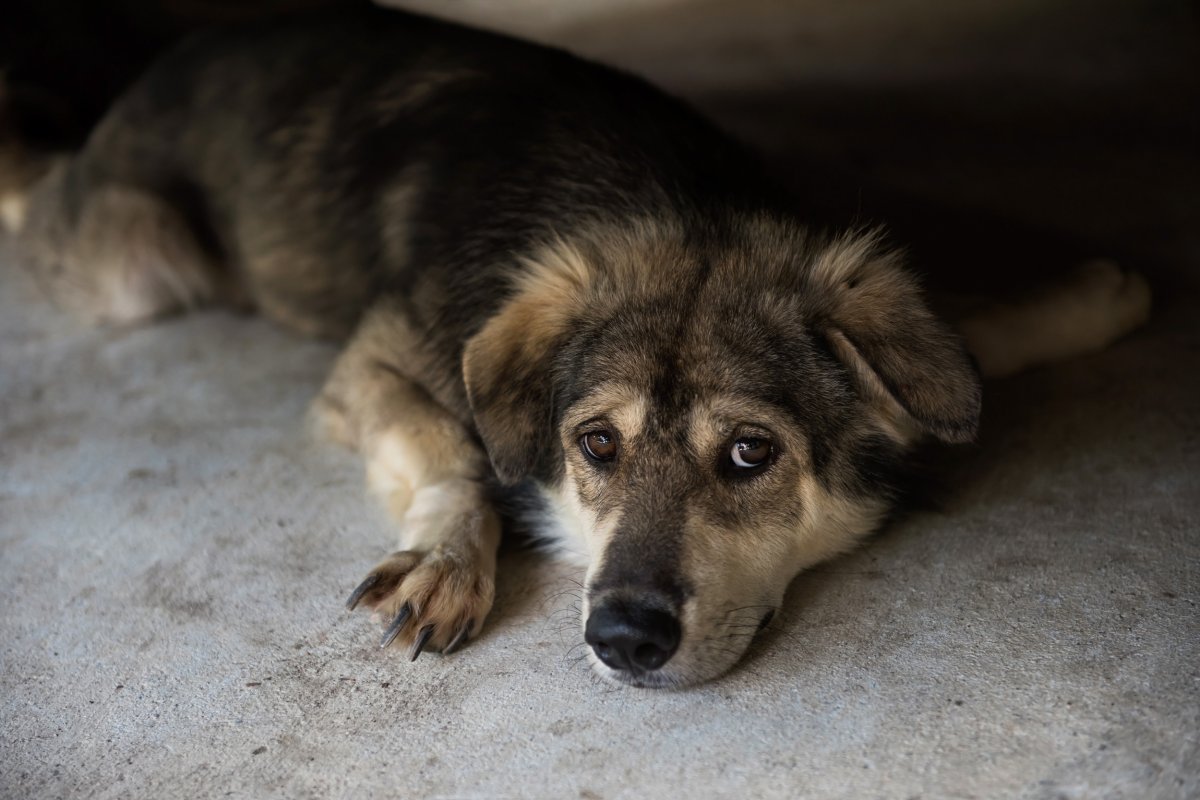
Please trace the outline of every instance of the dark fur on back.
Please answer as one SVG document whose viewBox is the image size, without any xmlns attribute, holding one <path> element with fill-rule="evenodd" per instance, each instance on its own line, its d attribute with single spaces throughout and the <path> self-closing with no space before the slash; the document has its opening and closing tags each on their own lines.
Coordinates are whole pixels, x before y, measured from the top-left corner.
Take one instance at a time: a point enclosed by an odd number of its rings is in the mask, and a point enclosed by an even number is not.
<svg viewBox="0 0 1200 800">
<path fill-rule="evenodd" d="M 179 198 L 201 227 L 210 231 L 221 257 L 248 271 L 263 249 L 277 247 L 316 253 L 332 273 L 311 276 L 325 291 L 291 291 L 297 313 L 328 320 L 330 335 L 345 335 L 363 309 L 383 292 L 403 297 L 439 296 L 441 302 L 409 309 L 433 332 L 446 331 L 447 347 L 456 347 L 477 328 L 504 284 L 503 272 L 515 256 L 550 234 L 568 235 L 574 226 L 669 213 L 708 232 L 731 206 L 759 207 L 775 195 L 752 157 L 688 108 L 633 77 L 603 69 L 561 52 L 396 12 L 364 9 L 356 13 L 245 27 L 195 38 L 154 66 L 99 129 L 75 178 L 85 185 L 111 179 L 140 182 Z M 403 247 L 389 241 L 387 194 L 406 186 Z M 251 275 L 269 291 L 290 292 L 272 276 Z"/>
</svg>

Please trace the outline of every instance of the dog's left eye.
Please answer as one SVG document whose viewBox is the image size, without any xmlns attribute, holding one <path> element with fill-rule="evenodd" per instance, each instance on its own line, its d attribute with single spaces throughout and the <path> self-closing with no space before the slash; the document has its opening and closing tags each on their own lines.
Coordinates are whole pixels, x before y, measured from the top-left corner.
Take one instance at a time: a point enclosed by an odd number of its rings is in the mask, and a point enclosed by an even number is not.
<svg viewBox="0 0 1200 800">
<path fill-rule="evenodd" d="M 740 471 L 747 471 L 759 469 L 767 463 L 772 453 L 772 446 L 770 440 L 747 437 L 737 439 L 733 444 L 729 454 L 733 467 Z"/>
<path fill-rule="evenodd" d="M 586 456 L 590 459 L 597 462 L 608 462 L 613 460 L 617 453 L 617 445 L 616 438 L 608 431 L 596 431 L 585 434 L 580 440 L 580 445 Z"/>
</svg>

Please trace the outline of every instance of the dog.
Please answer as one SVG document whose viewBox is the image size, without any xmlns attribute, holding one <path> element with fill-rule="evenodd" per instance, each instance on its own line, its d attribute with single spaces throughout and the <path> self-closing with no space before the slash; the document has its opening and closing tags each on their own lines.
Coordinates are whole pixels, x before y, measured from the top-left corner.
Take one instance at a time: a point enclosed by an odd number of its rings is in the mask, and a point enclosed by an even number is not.
<svg viewBox="0 0 1200 800">
<path fill-rule="evenodd" d="M 396 11 L 363 8 L 218 29 L 194 37 L 163 57 L 109 110 L 80 151 L 30 162 L 9 154 L 0 203 L 36 280 L 58 304 L 97 324 L 130 325 L 214 303 L 252 309 L 298 332 L 346 343 L 312 411 L 325 435 L 362 453 L 369 483 L 399 525 L 401 543 L 352 592 L 348 606 L 372 608 L 386 620 L 382 646 L 450 654 L 479 632 L 492 606 L 504 498 L 531 489 L 540 497 L 541 534 L 587 566 L 581 629 L 594 669 L 617 684 L 682 688 L 728 671 L 780 606 L 786 587 L 803 569 L 850 549 L 888 517 L 913 448 L 925 438 L 964 444 L 976 435 L 981 405 L 981 374 L 1001 374 L 1103 346 L 1145 320 L 1151 299 L 1144 281 L 1109 264 L 1091 265 L 1068 283 L 1011 306 L 994 306 L 953 328 L 932 313 L 915 279 L 877 230 L 810 230 L 753 155 L 686 105 L 635 77 L 544 47 Z"/>
</svg>

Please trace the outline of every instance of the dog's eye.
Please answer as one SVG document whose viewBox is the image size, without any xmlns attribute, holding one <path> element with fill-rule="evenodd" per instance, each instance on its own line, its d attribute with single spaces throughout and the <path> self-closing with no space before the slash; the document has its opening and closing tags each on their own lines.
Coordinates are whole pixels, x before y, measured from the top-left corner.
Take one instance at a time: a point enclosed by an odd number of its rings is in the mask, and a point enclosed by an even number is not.
<svg viewBox="0 0 1200 800">
<path fill-rule="evenodd" d="M 580 445 L 585 455 L 594 462 L 608 462 L 613 460 L 617 453 L 617 443 L 615 437 L 608 431 L 596 431 L 585 434 L 580 440 Z"/>
<path fill-rule="evenodd" d="M 763 467 L 768 461 L 772 452 L 772 446 L 770 440 L 746 437 L 738 439 L 734 442 L 729 455 L 733 466 L 736 470 L 743 471 L 753 470 Z"/>
</svg>

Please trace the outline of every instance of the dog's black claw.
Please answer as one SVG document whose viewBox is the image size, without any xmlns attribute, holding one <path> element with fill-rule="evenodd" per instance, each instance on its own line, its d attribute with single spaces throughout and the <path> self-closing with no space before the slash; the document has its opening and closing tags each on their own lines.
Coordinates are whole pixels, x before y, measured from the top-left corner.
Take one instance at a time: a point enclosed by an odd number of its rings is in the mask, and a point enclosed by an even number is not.
<svg viewBox="0 0 1200 800">
<path fill-rule="evenodd" d="M 473 625 L 473 620 L 466 623 L 463 628 L 461 628 L 448 645 L 444 648 L 442 652 L 447 655 L 452 653 L 459 649 L 466 640 Z"/>
<path fill-rule="evenodd" d="M 410 662 L 416 660 L 423 650 L 434 631 L 434 625 L 430 624 L 422 628 L 419 633 L 413 647 L 410 658 Z"/>
<path fill-rule="evenodd" d="M 412 608 L 407 602 L 401 609 L 381 639 L 380 648 L 386 648 L 391 644 L 399 634 L 401 630 L 412 614 Z"/>
<path fill-rule="evenodd" d="M 380 577 L 378 574 L 371 574 L 355 588 L 347 600 L 346 605 L 347 609 L 353 611 L 357 606 L 368 591 L 375 587 L 379 583 Z"/>
</svg>

